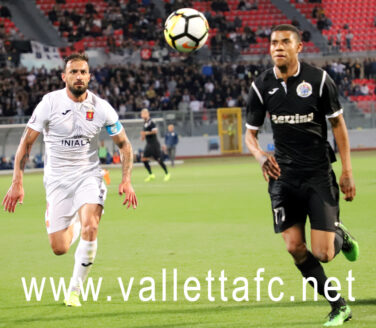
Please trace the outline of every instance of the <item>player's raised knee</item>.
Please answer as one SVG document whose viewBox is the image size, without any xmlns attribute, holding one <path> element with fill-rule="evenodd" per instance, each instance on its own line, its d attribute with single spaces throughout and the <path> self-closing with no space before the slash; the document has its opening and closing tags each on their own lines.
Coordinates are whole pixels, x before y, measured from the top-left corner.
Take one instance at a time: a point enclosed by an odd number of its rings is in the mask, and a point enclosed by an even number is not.
<svg viewBox="0 0 376 328">
<path fill-rule="evenodd" d="M 53 251 L 55 255 L 63 255 L 68 252 L 69 248 L 69 245 L 51 245 L 52 251 Z"/>
<path fill-rule="evenodd" d="M 303 243 L 292 241 L 286 244 L 287 250 L 293 257 L 298 257 L 305 254 L 307 250 L 305 244 Z"/>
<path fill-rule="evenodd" d="M 334 251 L 332 248 L 328 247 L 320 247 L 322 248 L 314 249 L 312 251 L 313 255 L 321 262 L 326 263 L 332 260 L 334 256 Z"/>
</svg>

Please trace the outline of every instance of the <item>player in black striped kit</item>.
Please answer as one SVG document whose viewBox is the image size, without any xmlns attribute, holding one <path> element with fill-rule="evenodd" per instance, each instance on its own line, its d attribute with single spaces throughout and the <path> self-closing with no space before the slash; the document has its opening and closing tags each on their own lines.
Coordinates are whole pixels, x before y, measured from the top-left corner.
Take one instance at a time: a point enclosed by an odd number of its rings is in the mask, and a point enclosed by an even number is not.
<svg viewBox="0 0 376 328">
<path fill-rule="evenodd" d="M 155 179 L 155 176 L 152 172 L 150 165 L 150 159 L 153 158 L 157 161 L 164 171 L 165 173 L 164 181 L 170 181 L 170 175 L 165 164 L 163 160 L 160 144 L 158 140 L 157 135 L 158 130 L 155 124 L 151 119 L 148 109 L 144 108 L 141 112 L 141 116 L 144 120 L 144 124 L 143 131 L 141 131 L 141 139 L 146 140 L 146 144 L 143 155 L 142 161 L 149 174 L 147 178 L 145 178 L 145 182 L 149 182 Z"/>
<path fill-rule="evenodd" d="M 339 182 L 346 201 L 352 201 L 355 196 L 355 185 L 353 180 L 348 136 L 335 84 L 325 71 L 298 61 L 298 54 L 303 49 L 299 30 L 291 25 L 283 24 L 272 29 L 270 51 L 275 67 L 264 72 L 252 83 L 247 106 L 246 143 L 251 153 L 260 163 L 264 177 L 269 183 L 269 192 L 271 199 L 275 233 L 281 233 L 287 248 L 304 278 L 312 277 L 316 279 L 318 292 L 328 300 L 332 308 L 329 319 L 323 326 L 339 326 L 351 318 L 352 313 L 345 300 L 334 290 L 325 291 L 326 276 L 320 262 L 330 262 L 341 249 L 348 260 L 355 261 L 359 253 L 358 245 L 339 220 L 339 189 L 330 163 L 336 160 L 334 153 L 327 141 L 327 131 L 326 118 L 330 121 L 335 139 L 337 143 L 342 163 L 342 174 Z M 260 148 L 257 138 L 258 131 L 265 119 L 267 111 L 270 116 L 275 146 L 275 156 L 269 155 Z M 305 222 L 308 214 L 311 226 L 311 251 L 307 250 L 305 235 Z"/>
</svg>

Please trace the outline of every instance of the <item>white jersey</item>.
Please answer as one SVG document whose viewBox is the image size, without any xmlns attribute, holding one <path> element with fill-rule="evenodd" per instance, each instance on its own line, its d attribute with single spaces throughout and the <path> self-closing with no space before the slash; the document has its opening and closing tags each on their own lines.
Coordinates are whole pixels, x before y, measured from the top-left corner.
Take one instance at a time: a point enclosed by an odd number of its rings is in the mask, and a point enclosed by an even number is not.
<svg viewBox="0 0 376 328">
<path fill-rule="evenodd" d="M 66 87 L 64 89 L 48 93 L 36 107 L 27 125 L 28 127 L 39 132 L 43 131 L 45 146 L 45 159 L 44 182 L 47 189 L 53 189 L 59 186 L 69 185 L 73 182 L 89 176 L 101 177 L 101 172 L 99 167 L 98 148 L 98 137 L 102 127 L 114 125 L 118 120 L 118 115 L 112 106 L 106 101 L 88 91 L 88 97 L 82 102 L 75 102 L 68 97 Z"/>
</svg>

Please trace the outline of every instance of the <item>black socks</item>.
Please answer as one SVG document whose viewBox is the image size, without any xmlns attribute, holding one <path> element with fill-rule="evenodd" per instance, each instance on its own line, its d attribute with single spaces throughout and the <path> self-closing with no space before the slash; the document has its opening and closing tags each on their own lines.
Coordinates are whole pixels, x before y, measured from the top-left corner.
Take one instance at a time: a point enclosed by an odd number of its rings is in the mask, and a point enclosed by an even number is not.
<svg viewBox="0 0 376 328">
<path fill-rule="evenodd" d="M 319 261 L 313 256 L 311 252 L 307 252 L 307 258 L 304 262 L 300 264 L 296 264 L 297 268 L 301 271 L 303 277 L 307 278 L 311 277 L 316 279 L 317 283 L 317 290 L 319 294 L 325 297 L 324 290 L 325 283 L 327 279 L 323 268 Z M 328 300 L 332 307 L 332 308 L 336 308 L 345 305 L 346 303 L 344 299 L 340 297 L 338 300 L 333 302 Z M 328 290 L 327 293 L 331 298 L 335 298 L 338 294 L 337 291 L 332 290 Z M 309 281 L 310 285 L 314 287 L 313 282 Z M 331 286 L 331 284 L 328 285 Z M 342 248 L 342 243 L 341 246 Z"/>
<path fill-rule="evenodd" d="M 152 174 L 151 168 L 149 162 L 150 161 L 145 161 L 143 162 L 145 167 L 150 175 L 151 174 Z"/>
<path fill-rule="evenodd" d="M 161 166 L 165 173 L 166 174 L 168 174 L 167 168 L 164 162 L 162 161 L 164 160 L 159 160 L 158 162 L 160 166 Z"/>
</svg>

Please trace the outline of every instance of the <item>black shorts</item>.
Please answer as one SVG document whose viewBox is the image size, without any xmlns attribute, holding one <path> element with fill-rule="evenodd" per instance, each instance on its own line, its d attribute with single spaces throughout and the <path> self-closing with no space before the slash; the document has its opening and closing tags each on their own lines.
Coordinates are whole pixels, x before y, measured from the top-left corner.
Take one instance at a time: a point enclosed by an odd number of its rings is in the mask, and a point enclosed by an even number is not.
<svg viewBox="0 0 376 328">
<path fill-rule="evenodd" d="M 280 233 L 298 223 L 305 223 L 308 215 L 312 229 L 327 231 L 336 231 L 336 224 L 339 220 L 339 190 L 334 172 L 331 170 L 328 172 L 319 172 L 298 177 L 281 177 L 277 180 L 270 179 L 268 191 L 271 199 L 275 232 Z"/>
<path fill-rule="evenodd" d="M 152 144 L 147 144 L 144 150 L 144 152 L 143 156 L 147 158 L 154 158 L 155 160 L 159 160 L 161 157 L 161 148 L 159 143 L 156 143 Z"/>
</svg>

